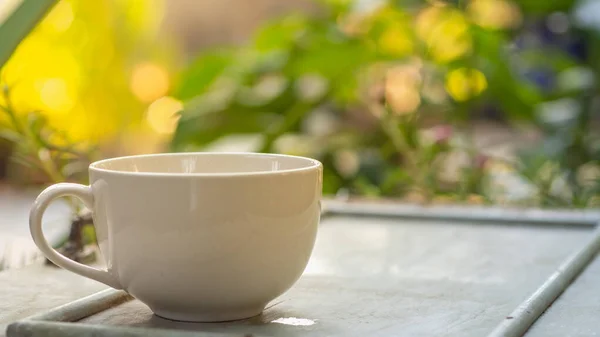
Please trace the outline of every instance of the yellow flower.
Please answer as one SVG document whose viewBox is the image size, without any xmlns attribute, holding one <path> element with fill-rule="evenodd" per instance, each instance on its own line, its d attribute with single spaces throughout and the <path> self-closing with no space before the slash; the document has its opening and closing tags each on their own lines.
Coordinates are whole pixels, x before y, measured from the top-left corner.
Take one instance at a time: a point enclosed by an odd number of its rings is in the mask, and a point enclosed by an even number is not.
<svg viewBox="0 0 600 337">
<path fill-rule="evenodd" d="M 463 56 L 471 50 L 472 41 L 468 31 L 469 25 L 463 14 L 459 11 L 443 6 L 430 6 L 419 13 L 416 18 L 415 27 L 417 35 L 426 45 L 433 60 L 442 63 L 450 62 Z"/>
<path fill-rule="evenodd" d="M 520 25 L 522 21 L 522 16 L 520 10 L 516 4 L 506 0 L 475 0 L 470 3 L 468 10 L 469 15 L 475 23 L 485 28 L 494 29 L 501 29 L 514 28 Z"/>
<path fill-rule="evenodd" d="M 465 101 L 477 96 L 483 92 L 487 87 L 487 81 L 484 74 L 477 69 L 469 68 L 459 68 L 448 73 L 446 77 L 446 90 L 455 101 Z"/>
<path fill-rule="evenodd" d="M 378 44 L 381 51 L 387 54 L 398 57 L 409 55 L 413 52 L 414 48 L 414 44 L 411 36 L 408 30 L 404 28 L 400 25 L 392 25 L 382 33 L 378 40 Z"/>
</svg>

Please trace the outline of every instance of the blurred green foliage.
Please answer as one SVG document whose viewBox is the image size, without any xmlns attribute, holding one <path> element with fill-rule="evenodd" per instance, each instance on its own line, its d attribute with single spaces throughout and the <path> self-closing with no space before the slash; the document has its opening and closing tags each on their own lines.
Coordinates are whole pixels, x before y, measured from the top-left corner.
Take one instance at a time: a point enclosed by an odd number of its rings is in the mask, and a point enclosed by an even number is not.
<svg viewBox="0 0 600 337">
<path fill-rule="evenodd" d="M 417 201 L 456 201 L 502 203 L 511 201 L 494 184 L 491 176 L 494 171 L 508 171 L 530 190 L 529 196 L 518 203 L 545 206 L 591 206 L 598 202 L 600 174 L 598 137 L 592 130 L 598 121 L 595 104 L 597 93 L 599 32 L 574 24 L 571 16 L 576 4 L 570 1 L 525 1 L 514 3 L 503 0 L 443 1 L 388 1 L 371 8 L 358 7 L 359 2 L 325 0 L 318 3 L 322 10 L 314 15 L 292 14 L 268 23 L 254 33 L 250 42 L 242 46 L 215 48 L 201 53 L 180 76 L 181 81 L 171 95 L 185 102 L 171 146 L 174 151 L 204 150 L 215 141 L 234 135 L 260 135 L 255 151 L 288 153 L 319 158 L 325 165 L 325 194 L 347 193 L 364 196 L 404 198 Z M 497 158 L 475 147 L 472 135 L 474 121 L 489 114 L 500 116 L 501 123 L 517 128 L 525 126 L 541 136 L 529 144 L 519 144 L 517 158 Z M 457 161 L 458 167 L 449 169 Z"/>
<path fill-rule="evenodd" d="M 130 151 L 143 151 L 153 147 L 159 135 L 144 118 L 149 107 L 165 95 L 170 85 L 168 69 L 177 53 L 168 40 L 158 47 L 155 43 L 161 38 L 158 28 L 162 19 L 163 2 L 159 0 L 132 2 L 113 1 L 29 0 L 8 0 L 0 3 L 0 178 L 14 184 L 49 184 L 69 181 L 84 183 L 88 180 L 88 164 L 101 156 L 109 156 L 116 146 L 119 153 Z M 75 198 L 66 198 L 73 212 L 70 235 L 57 245 L 62 253 L 76 260 L 82 260 L 94 255 L 83 247 L 96 241 L 91 216 Z M 0 258 L 0 271 L 9 262 Z M 138 142 L 127 141 L 134 137 Z"/>
</svg>

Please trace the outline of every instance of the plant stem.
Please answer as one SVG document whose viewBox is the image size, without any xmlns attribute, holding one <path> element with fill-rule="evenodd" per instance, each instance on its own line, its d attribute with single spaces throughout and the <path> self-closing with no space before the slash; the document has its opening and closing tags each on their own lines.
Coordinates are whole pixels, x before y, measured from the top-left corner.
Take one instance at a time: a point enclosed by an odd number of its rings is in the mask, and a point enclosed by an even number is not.
<svg viewBox="0 0 600 337">
<path fill-rule="evenodd" d="M 22 139 L 18 144 L 24 148 L 26 153 L 29 153 L 35 160 L 33 161 L 40 170 L 49 178 L 52 183 L 57 183 L 65 181 L 65 177 L 60 171 L 52 157 L 51 152 L 54 148 L 46 146 L 47 144 L 39 141 L 40 137 L 36 137 L 32 130 L 26 127 L 22 124 L 13 107 L 9 92 L 5 86 L 3 93 L 6 105 L 1 109 L 8 115 L 11 126 Z M 81 210 L 81 206 L 71 198 L 67 198 L 67 202 L 76 215 Z"/>
<path fill-rule="evenodd" d="M 24 131 L 14 111 L 10 97 L 8 87 L 4 86 L 2 89 L 3 94 L 6 105 L 7 106 L 0 106 L 1 109 L 4 110 L 17 133 L 23 134 L 25 132 Z"/>
<path fill-rule="evenodd" d="M 278 138 L 286 132 L 291 129 L 295 126 L 300 122 L 307 112 L 311 111 L 314 107 L 319 106 L 324 100 L 327 95 L 323 95 L 322 98 L 315 102 L 308 104 L 304 103 L 300 103 L 296 104 L 289 109 L 285 115 L 284 119 L 277 129 L 271 132 L 265 132 L 263 142 L 259 149 L 259 152 L 267 152 L 271 151 L 274 143 Z"/>
<path fill-rule="evenodd" d="M 0 23 L 0 69 L 5 64 L 19 44 L 30 32 L 36 25 L 57 2 L 57 0 L 22 0 L 21 4 L 13 12 L 4 22 Z"/>
<path fill-rule="evenodd" d="M 406 160 L 410 171 L 417 178 L 415 179 L 417 188 L 422 192 L 424 197 L 428 201 L 432 200 L 432 191 L 427 186 L 427 180 L 428 170 L 421 168 L 419 161 L 414 152 L 406 142 L 404 138 L 398 129 L 398 126 L 401 122 L 398 117 L 387 109 L 386 109 L 382 115 L 381 124 L 383 130 L 389 138 L 394 146 L 397 152 L 404 156 Z"/>
</svg>

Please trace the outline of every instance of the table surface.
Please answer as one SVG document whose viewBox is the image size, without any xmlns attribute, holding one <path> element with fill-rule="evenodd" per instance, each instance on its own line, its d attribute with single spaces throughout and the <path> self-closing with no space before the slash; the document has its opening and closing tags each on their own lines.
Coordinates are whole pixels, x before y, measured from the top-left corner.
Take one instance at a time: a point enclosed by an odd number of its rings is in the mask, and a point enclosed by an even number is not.
<svg viewBox="0 0 600 337">
<path fill-rule="evenodd" d="M 562 295 L 534 324 L 528 332 L 527 337 L 585 337 L 600 336 L 600 283 L 599 279 L 600 271 L 600 256 L 596 256 L 596 258 L 578 278 Z"/>
<path fill-rule="evenodd" d="M 0 259 L 6 268 L 18 268 L 27 265 L 41 257 L 37 248 L 31 239 L 28 223 L 29 210 L 39 191 L 35 190 L 23 191 L 25 190 L 17 190 L 4 185 L 0 185 Z M 55 242 L 63 238 L 67 235 L 69 228 L 69 209 L 66 203 L 59 200 L 52 203 L 44 215 L 44 232 L 51 243 Z"/>
<path fill-rule="evenodd" d="M 556 269 L 558 265 L 588 238 L 591 230 L 582 228 L 537 227 L 427 222 L 385 219 L 366 220 L 340 216 L 325 220 L 320 230 L 314 254 L 301 280 L 288 292 L 273 302 L 263 315 L 246 321 L 221 324 L 189 324 L 186 328 L 201 331 L 224 331 L 273 335 L 300 336 L 340 335 L 345 330 L 344 336 L 364 335 L 375 336 L 485 336 L 509 313 L 538 287 Z M 0 273 L 0 331 L 4 332 L 3 325 L 106 288 L 97 283 L 58 269 L 36 265 L 28 268 Z M 600 331 L 597 317 L 600 309 L 600 284 L 594 276 L 600 269 L 600 261 L 597 257 L 594 262 L 534 325 L 527 336 L 593 336 Z M 182 327 L 153 316 L 143 304 L 133 301 L 84 320 L 89 323 L 171 328 Z"/>
</svg>

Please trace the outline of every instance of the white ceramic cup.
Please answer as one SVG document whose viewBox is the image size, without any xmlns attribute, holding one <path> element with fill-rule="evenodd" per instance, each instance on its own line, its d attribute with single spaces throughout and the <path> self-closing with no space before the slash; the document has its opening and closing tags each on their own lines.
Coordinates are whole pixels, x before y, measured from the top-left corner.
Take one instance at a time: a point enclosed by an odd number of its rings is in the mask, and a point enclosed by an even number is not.
<svg viewBox="0 0 600 337">
<path fill-rule="evenodd" d="M 291 287 L 304 271 L 314 246 L 320 215 L 320 201 L 322 190 L 322 164 L 314 159 L 285 155 L 250 153 L 170 153 L 122 157 L 95 162 L 89 166 L 90 186 L 62 182 L 49 187 L 40 194 L 30 211 L 30 229 L 34 241 L 47 258 L 64 269 L 126 291 L 150 307 L 155 314 L 168 319 L 199 322 L 237 320 L 260 314 L 268 303 Z M 52 248 L 42 234 L 42 215 L 51 201 L 59 196 L 76 196 L 92 210 L 99 246 L 107 265 L 107 270 L 101 270 L 72 261 Z"/>
</svg>

